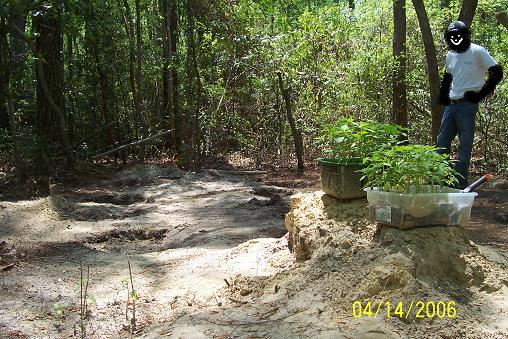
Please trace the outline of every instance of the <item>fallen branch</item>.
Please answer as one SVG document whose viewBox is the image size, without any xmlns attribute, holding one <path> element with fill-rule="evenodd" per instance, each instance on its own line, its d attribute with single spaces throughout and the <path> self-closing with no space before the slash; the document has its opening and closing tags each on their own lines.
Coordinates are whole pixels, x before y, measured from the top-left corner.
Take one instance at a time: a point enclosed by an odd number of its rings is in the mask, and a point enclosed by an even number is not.
<svg viewBox="0 0 508 339">
<path fill-rule="evenodd" d="M 96 159 L 119 151 L 130 147 L 140 145 L 156 139 L 169 134 L 173 130 L 167 130 L 167 131 L 156 134 L 147 138 L 136 141 L 129 144 L 123 145 L 109 151 L 92 156 L 91 159 Z"/>
<path fill-rule="evenodd" d="M 243 305 L 248 303 L 248 301 L 246 301 L 240 300 L 229 296 L 227 297 L 230 301 Z"/>
<path fill-rule="evenodd" d="M 431 116 L 432 114 L 431 112 L 419 106 L 416 102 L 412 100 L 408 100 L 408 103 L 414 108 L 421 113 L 428 116 Z"/>
<path fill-rule="evenodd" d="M 225 170 L 209 169 L 205 169 L 208 171 L 214 171 L 218 173 L 236 175 L 251 175 L 264 174 L 268 173 L 268 171 L 260 170 Z"/>
</svg>

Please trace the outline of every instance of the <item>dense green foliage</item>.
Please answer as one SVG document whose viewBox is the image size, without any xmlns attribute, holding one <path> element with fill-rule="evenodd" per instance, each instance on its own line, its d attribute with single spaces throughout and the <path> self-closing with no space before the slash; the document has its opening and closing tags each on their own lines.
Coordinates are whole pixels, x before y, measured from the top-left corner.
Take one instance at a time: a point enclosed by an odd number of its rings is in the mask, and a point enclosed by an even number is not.
<svg viewBox="0 0 508 339">
<path fill-rule="evenodd" d="M 4 22 L 11 54 L 20 51 L 20 42 L 10 24 L 19 14 L 25 18 L 25 39 L 33 42 L 37 38 L 33 23 L 46 5 L 61 9 L 64 111 L 73 153 L 82 158 L 134 139 L 142 138 L 173 127 L 177 129 L 174 140 L 161 140 L 149 146 L 131 150 L 131 156 L 146 157 L 179 153 L 187 165 L 198 164 L 203 156 L 217 156 L 238 150 L 260 162 L 272 159 L 294 159 L 294 144 L 276 74 L 280 71 L 291 96 L 291 103 L 297 127 L 302 131 L 306 156 L 311 158 L 320 155 L 322 145 L 317 139 L 324 125 L 343 117 L 382 122 L 390 122 L 393 32 L 392 0 L 355 1 L 352 9 L 348 1 L 254 0 L 100 0 L 83 1 L 73 0 L 47 1 L 9 0 L 0 4 L 0 14 Z M 42 150 L 37 127 L 37 86 L 35 64 L 39 56 L 26 43 L 19 68 L 12 68 L 10 81 L 22 155 L 37 170 L 63 154 L 57 141 Z M 431 144 L 430 129 L 429 92 L 425 57 L 418 22 L 410 1 L 406 5 L 408 18 L 407 73 L 409 113 L 409 139 L 413 142 Z M 475 142 L 475 157 L 483 159 L 482 163 L 506 167 L 508 131 L 508 81 L 503 81 L 493 96 L 481 105 Z M 496 20 L 495 14 L 508 8 L 506 1 L 484 0 L 479 3 L 472 26 L 473 40 L 486 47 L 500 64 L 508 65 L 508 30 Z M 441 0 L 425 1 L 441 67 L 446 53 L 442 32 L 445 25 L 458 17 L 461 1 L 452 0 L 446 8 Z M 177 29 L 174 41 L 176 49 L 169 59 L 165 55 L 164 25 L 166 17 L 163 4 L 176 6 Z M 0 147 L 2 163 L 12 163 L 12 138 L 6 130 L 0 128 Z M 175 71 L 174 106 L 168 107 L 164 71 Z M 114 123 L 113 127 L 93 135 L 109 123 Z"/>
<path fill-rule="evenodd" d="M 399 145 L 391 148 L 373 152 L 370 156 L 366 157 L 364 161 L 368 166 L 361 170 L 364 174 L 361 180 L 366 179 L 366 187 L 377 187 L 383 190 L 402 193 L 424 193 L 429 189 L 433 192 L 438 192 L 440 187 L 449 185 L 456 181 L 455 172 L 451 167 L 446 155 L 437 154 L 437 148 L 433 146 L 421 145 Z"/>
<path fill-rule="evenodd" d="M 351 162 L 356 160 L 360 162 L 372 152 L 376 150 L 388 149 L 399 143 L 404 134 L 402 127 L 394 124 L 384 124 L 369 120 L 365 121 L 356 121 L 351 118 L 340 118 L 336 122 L 329 124 L 325 124 L 321 136 L 317 139 L 325 146 L 323 150 L 324 154 L 333 158 L 338 158 L 342 159 L 346 162 Z"/>
</svg>

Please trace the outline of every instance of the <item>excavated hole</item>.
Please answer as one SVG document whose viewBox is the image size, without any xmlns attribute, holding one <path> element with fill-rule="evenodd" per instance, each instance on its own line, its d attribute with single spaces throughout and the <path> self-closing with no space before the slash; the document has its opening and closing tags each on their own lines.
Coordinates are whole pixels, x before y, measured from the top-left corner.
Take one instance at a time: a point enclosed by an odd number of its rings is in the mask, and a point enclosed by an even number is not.
<svg viewBox="0 0 508 339">
<path fill-rule="evenodd" d="M 282 215 L 290 211 L 289 205 L 289 201 L 287 198 L 293 191 L 284 188 L 272 187 L 256 187 L 251 190 L 251 193 L 256 195 L 258 197 L 254 197 L 245 202 L 240 203 L 239 206 L 243 207 L 249 210 L 256 209 L 263 207 L 273 206 L 279 208 Z M 260 200 L 260 197 L 265 198 Z"/>
<path fill-rule="evenodd" d="M 165 240 L 167 229 L 137 230 L 130 229 L 124 230 L 120 230 L 116 229 L 89 237 L 85 241 L 85 245 L 90 247 L 97 251 L 124 254 L 136 254 L 163 251 L 169 248 L 170 246 L 169 242 Z"/>
<path fill-rule="evenodd" d="M 17 248 L 18 257 L 21 261 L 26 260 L 30 260 L 30 261 L 48 258 L 61 257 L 67 259 L 65 260 L 80 258 L 94 252 L 94 250 L 87 247 L 82 243 L 74 241 L 61 243 L 49 242 L 42 242 L 21 246 Z"/>
<path fill-rule="evenodd" d="M 135 206 L 125 209 L 115 205 L 105 206 L 91 206 L 81 205 L 70 209 L 64 210 L 60 213 L 63 217 L 80 221 L 96 221 L 108 219 L 116 220 L 134 217 L 146 214 L 155 209 L 152 207 L 141 207 Z"/>
<path fill-rule="evenodd" d="M 163 240 L 168 231 L 167 229 L 137 230 L 127 229 L 129 230 L 114 230 L 91 236 L 82 241 L 73 241 L 61 243 L 49 242 L 41 242 L 28 245 L 22 246 L 16 248 L 16 259 L 22 261 L 31 260 L 29 261 L 40 260 L 44 261 L 49 259 L 54 260 L 77 261 L 83 258 L 97 255 L 98 251 L 103 251 L 116 253 L 129 254 L 144 253 L 163 250 L 168 248 L 169 244 Z"/>
<path fill-rule="evenodd" d="M 259 186 L 261 187 L 256 187 L 252 188 L 253 192 L 257 195 L 266 197 L 271 198 L 275 196 L 287 196 L 292 194 L 294 192 L 290 189 L 280 187 L 270 186 Z"/>
<path fill-rule="evenodd" d="M 135 240 L 150 240 L 152 239 L 159 240 L 164 238 L 168 230 L 167 229 L 145 230 L 134 230 L 131 229 L 127 230 L 114 230 L 90 237 L 85 241 L 88 243 L 104 243 L 110 240 L 115 239 L 134 241 Z"/>
<path fill-rule="evenodd" d="M 100 192 L 85 192 L 87 193 L 75 194 L 73 198 L 78 202 L 83 202 L 104 203 L 116 205 L 129 205 L 146 201 L 146 198 L 142 194 L 136 193 L 122 193 Z"/>
</svg>

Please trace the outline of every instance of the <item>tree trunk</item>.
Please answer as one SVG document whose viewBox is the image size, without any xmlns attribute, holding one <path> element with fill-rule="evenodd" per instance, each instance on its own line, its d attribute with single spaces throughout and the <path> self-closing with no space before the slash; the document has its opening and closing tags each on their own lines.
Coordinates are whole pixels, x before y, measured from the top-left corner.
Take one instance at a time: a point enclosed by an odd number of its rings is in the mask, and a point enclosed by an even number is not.
<svg viewBox="0 0 508 339">
<path fill-rule="evenodd" d="M 135 43 L 134 26 L 128 0 L 123 0 L 124 9 L 120 4 L 119 6 L 121 10 L 124 23 L 125 30 L 127 35 L 129 39 L 129 81 L 131 89 L 132 94 L 134 114 L 135 114 L 134 121 L 134 133 L 136 137 L 139 132 L 139 128 L 141 124 L 141 107 L 138 95 L 138 90 L 136 86 L 137 82 L 136 83 L 135 63 L 136 65 L 135 54 Z"/>
<path fill-rule="evenodd" d="M 9 63 L 10 71 L 10 75 L 16 78 L 22 73 L 27 54 L 27 50 L 23 35 L 25 31 L 26 21 L 26 15 L 23 13 L 16 13 L 10 20 L 10 25 L 13 27 L 8 27 L 6 22 L 4 25 L 4 30 L 2 34 L 5 35 L 5 39 L 7 39 L 7 34 L 10 33 L 10 47 L 9 60 L 4 61 Z M 7 104 L 3 104 L 7 102 L 7 97 L 5 85 L 1 80 L 0 82 L 0 129 L 9 127 L 9 117 Z M 2 63 L 2 55 L 0 55 L 0 66 Z M 9 85 L 9 91 L 11 86 Z"/>
<path fill-rule="evenodd" d="M 277 134 L 277 154 L 280 155 L 282 154 L 283 137 L 284 131 L 283 116 L 281 113 L 280 101 L 280 97 L 278 92 L 278 88 L 277 83 L 273 85 L 275 96 L 275 101 L 274 108 L 277 113 L 277 127 L 278 125 Z"/>
<path fill-rule="evenodd" d="M 135 0 L 136 24 L 136 50 L 137 48 L 136 57 L 137 64 L 136 73 L 137 101 L 138 111 L 139 117 L 143 127 L 147 128 L 143 114 L 143 102 L 142 79 L 142 44 L 141 25 L 141 21 L 140 0 Z"/>
<path fill-rule="evenodd" d="M 176 12 L 175 8 L 176 8 L 175 0 L 161 0 L 161 9 L 163 20 L 162 34 L 163 40 L 163 109 L 165 113 L 165 118 L 167 125 L 172 131 L 170 138 L 170 146 L 177 148 L 177 142 L 175 125 L 176 107 L 176 68 L 174 64 L 174 56 L 176 52 L 175 30 L 176 24 L 176 18 L 173 17 L 173 12 Z"/>
<path fill-rule="evenodd" d="M 2 80 L 0 80 L 0 86 L 2 86 L 4 98 L 0 98 L 4 100 L 0 102 L 0 105 L 5 108 L 9 121 L 8 125 L 10 128 L 11 137 L 13 142 L 15 163 L 16 167 L 16 175 L 19 181 L 24 181 L 26 177 L 26 166 L 21 156 L 21 149 L 18 137 L 17 125 L 14 111 L 14 107 L 10 89 L 11 63 L 12 58 L 10 48 L 7 39 L 7 32 L 5 18 L 0 18 L 0 75 L 2 75 Z"/>
<path fill-rule="evenodd" d="M 194 19 L 194 4 L 193 0 L 186 0 L 187 20 L 187 54 L 186 59 L 188 78 L 187 89 L 188 97 L 188 101 L 190 109 L 188 112 L 186 124 L 186 138 L 190 143 L 187 148 L 188 152 L 187 156 L 187 162 L 190 167 L 195 169 L 200 167 L 200 143 L 201 139 L 199 121 L 199 114 L 201 107 L 201 102 L 202 89 L 199 71 L 197 64 Z"/>
<path fill-rule="evenodd" d="M 102 65 L 97 45 L 93 37 L 89 39 L 96 65 L 96 68 L 99 79 L 101 98 L 101 103 L 103 123 L 104 125 L 109 126 L 106 131 L 106 141 L 108 145 L 114 145 L 115 140 L 111 123 L 111 118 L 109 110 L 109 101 L 108 99 L 109 87 L 107 74 Z"/>
<path fill-rule="evenodd" d="M 7 41 L 7 32 L 5 20 L 3 13 L 1 13 L 0 20 L 0 73 L 1 77 L 0 78 L 0 129 L 5 129 L 9 128 L 9 115 L 7 111 L 7 96 L 6 89 L 7 79 L 3 76 L 3 71 L 7 64 L 8 60 L 5 60 L 6 56 L 2 53 L 7 46 L 3 46 L 5 41 Z"/>
<path fill-rule="evenodd" d="M 177 60 L 178 25 L 177 4 L 177 0 L 172 0 L 171 2 L 169 18 L 169 36 L 171 48 L 171 81 L 172 85 L 170 88 L 173 105 L 174 121 L 175 126 L 174 130 L 174 134 L 176 149 L 179 152 L 181 152 L 181 141 L 182 141 L 180 128 L 181 124 L 181 120 L 178 102 L 178 77 L 176 64 Z"/>
<path fill-rule="evenodd" d="M 74 41 L 72 35 L 68 34 L 67 37 L 67 53 L 66 57 L 67 61 L 67 73 L 66 77 L 67 81 L 66 83 L 67 85 L 66 92 L 69 93 L 68 101 L 67 120 L 67 124 L 69 132 L 69 136 L 70 140 L 75 141 L 75 114 L 74 93 L 71 92 L 74 87 L 74 64 L 73 49 Z"/>
<path fill-rule="evenodd" d="M 470 27 L 475 13 L 478 2 L 478 0 L 464 0 L 462 6 L 461 11 L 459 15 L 459 20 L 463 21 L 468 27 Z"/>
<path fill-rule="evenodd" d="M 499 12 L 501 13 L 497 13 L 496 16 L 497 21 L 507 29 L 508 29 L 508 14 L 505 12 Z"/>
<path fill-rule="evenodd" d="M 0 129 L 9 129 L 9 115 L 7 111 L 7 95 L 6 91 L 7 77 L 2 76 L 0 80 Z M 6 40 L 6 35 L 7 33 L 5 29 L 4 30 L 5 25 L 0 26 L 0 71 L 3 70 L 8 60 L 5 60 L 4 53 L 2 53 L 6 47 L 3 45 Z M 0 20 L 5 21 L 1 17 Z"/>
<path fill-rule="evenodd" d="M 59 8 L 53 4 L 46 3 L 41 12 L 34 20 L 35 27 L 35 31 L 38 35 L 36 39 L 35 50 L 37 59 L 36 63 L 37 79 L 37 129 L 43 143 L 45 149 L 49 143 L 62 143 L 65 155 L 66 153 L 67 165 L 72 168 L 74 163 L 64 115 L 63 74 L 63 68 L 62 51 L 63 39 L 61 31 L 61 14 Z"/>
<path fill-rule="evenodd" d="M 14 28 L 10 29 L 11 33 L 10 43 L 11 57 L 11 75 L 21 74 L 24 66 L 25 61 L 27 57 L 27 50 L 24 38 L 21 32 L 25 33 L 26 21 L 26 17 L 25 13 L 18 13 L 12 20 L 12 25 L 16 27 L 14 30 Z"/>
<path fill-rule="evenodd" d="M 436 52 L 432 34 L 423 0 L 412 0 L 418 19 L 422 36 L 427 62 L 427 71 L 429 79 L 429 83 L 431 104 L 432 121 L 431 122 L 431 130 L 432 140 L 435 141 L 439 130 L 442 113 L 442 107 L 439 103 L 439 92 L 440 82 Z"/>
<path fill-rule="evenodd" d="M 34 18 L 35 30 L 38 34 L 36 41 L 36 53 L 38 58 L 36 61 L 37 67 L 42 70 L 42 74 L 51 97 L 58 109 L 63 110 L 64 104 L 63 91 L 62 84 L 63 80 L 62 73 L 62 58 L 61 54 L 62 46 L 62 41 L 60 15 L 59 11 L 53 6 L 52 6 Z M 45 83 L 37 71 L 37 117 L 38 129 L 45 142 L 52 143 L 56 143 L 60 142 L 61 136 L 55 127 L 58 126 L 58 114 L 55 109 L 49 102 L 43 87 Z"/>
<path fill-rule="evenodd" d="M 25 32 L 26 18 L 25 13 L 15 13 L 13 17 L 10 18 L 10 23 L 13 27 L 9 28 L 5 22 L 5 25 L 3 35 L 5 35 L 5 39 L 7 39 L 7 34 L 10 33 L 10 41 L 10 47 L 9 60 L 4 61 L 9 64 L 10 70 L 10 75 L 16 79 L 22 73 L 27 54 L 26 46 L 21 32 Z M 9 121 L 10 119 L 8 111 L 7 96 L 5 84 L 0 81 L 0 129 L 5 128 L 9 128 Z M 9 90 L 11 94 L 10 89 L 12 84 L 9 84 Z M 14 105 L 13 99 L 11 104 Z M 16 109 L 13 106 L 13 111 Z M 0 58 L 0 64 L 2 62 Z"/>
<path fill-rule="evenodd" d="M 395 62 L 395 66 L 392 74 L 393 80 L 392 105 L 392 122 L 396 123 L 406 128 L 408 123 L 407 110 L 406 83 L 406 15 L 405 0 L 394 0 L 393 3 L 394 28 L 393 39 L 393 57 Z"/>
<path fill-rule="evenodd" d="M 287 118 L 291 129 L 294 141 L 295 146 L 295 150 L 297 158 L 297 166 L 299 170 L 304 170 L 304 154 L 303 141 L 302 136 L 300 131 L 297 127 L 292 113 L 291 98 L 289 89 L 284 87 L 282 76 L 280 72 L 277 72 L 277 74 L 279 85 L 285 104 Z"/>
</svg>

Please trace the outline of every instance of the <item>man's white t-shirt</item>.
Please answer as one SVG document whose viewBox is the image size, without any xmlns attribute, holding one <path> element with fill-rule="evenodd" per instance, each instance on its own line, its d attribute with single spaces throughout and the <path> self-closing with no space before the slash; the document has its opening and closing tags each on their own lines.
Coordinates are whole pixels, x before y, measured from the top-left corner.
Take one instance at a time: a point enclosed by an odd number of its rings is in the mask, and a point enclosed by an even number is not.
<svg viewBox="0 0 508 339">
<path fill-rule="evenodd" d="M 485 72 L 491 67 L 498 63 L 493 59 L 485 48 L 471 42 L 470 48 L 466 51 L 462 53 L 457 53 L 453 51 L 448 51 L 446 58 L 446 72 L 451 74 L 453 78 L 451 86 L 450 95 L 451 99 L 461 99 L 466 91 L 479 91 L 483 86 L 485 82 Z"/>
</svg>

